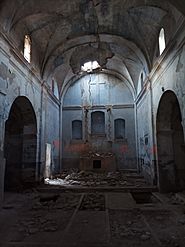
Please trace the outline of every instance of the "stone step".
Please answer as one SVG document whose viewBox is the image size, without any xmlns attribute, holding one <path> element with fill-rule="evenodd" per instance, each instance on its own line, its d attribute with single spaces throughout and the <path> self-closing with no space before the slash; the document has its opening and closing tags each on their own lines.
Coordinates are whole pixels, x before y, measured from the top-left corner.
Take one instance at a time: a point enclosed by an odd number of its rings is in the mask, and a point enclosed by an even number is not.
<svg viewBox="0 0 185 247">
<path fill-rule="evenodd" d="M 146 186 L 138 187 L 134 186 L 116 187 L 117 186 L 113 187 L 108 186 L 106 187 L 89 187 L 71 186 L 60 187 L 54 186 L 44 186 L 37 188 L 37 191 L 41 193 L 61 193 L 66 191 L 69 192 L 76 192 L 80 193 L 87 192 L 157 192 L 158 190 L 159 189 L 155 186 Z"/>
</svg>

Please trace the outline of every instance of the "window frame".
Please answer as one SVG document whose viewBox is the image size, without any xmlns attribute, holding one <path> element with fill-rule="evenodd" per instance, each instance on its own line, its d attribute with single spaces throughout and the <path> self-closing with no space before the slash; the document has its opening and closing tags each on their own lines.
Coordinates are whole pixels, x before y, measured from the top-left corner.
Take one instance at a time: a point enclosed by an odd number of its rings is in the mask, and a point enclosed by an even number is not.
<svg viewBox="0 0 185 247">
<path fill-rule="evenodd" d="M 31 63 L 31 56 L 32 44 L 30 35 L 26 34 L 24 37 L 24 48 L 23 53 L 25 60 L 29 63 Z"/>
<path fill-rule="evenodd" d="M 71 126 L 71 140 L 74 141 L 82 141 L 83 139 L 83 127 L 82 120 L 81 120 L 76 119 L 72 121 Z M 80 129 L 81 134 L 81 138 L 76 139 L 78 138 L 74 138 L 74 127 L 73 129 L 74 123 L 78 123 L 77 122 L 81 124 Z"/>
<path fill-rule="evenodd" d="M 115 119 L 114 120 L 114 140 L 120 142 L 127 140 L 126 139 L 126 123 L 125 119 L 121 118 L 117 118 Z M 122 121 L 124 127 L 122 131 L 124 135 L 123 136 L 122 138 L 118 138 L 116 135 L 116 122 L 119 122 L 117 121 Z"/>
<path fill-rule="evenodd" d="M 93 136 L 97 136 L 102 137 L 106 136 L 106 131 L 105 126 L 106 128 L 105 121 L 105 112 L 101 111 L 94 111 L 92 112 L 91 113 L 91 135 Z M 104 128 L 104 131 L 102 132 L 94 132 L 93 129 L 93 115 L 98 114 L 96 113 L 101 113 L 103 117 L 102 119 L 104 120 L 103 126 L 102 129 Z"/>
<path fill-rule="evenodd" d="M 160 30 L 158 40 L 159 53 L 160 57 L 166 48 L 166 44 L 165 33 L 165 29 L 162 27 Z"/>
</svg>

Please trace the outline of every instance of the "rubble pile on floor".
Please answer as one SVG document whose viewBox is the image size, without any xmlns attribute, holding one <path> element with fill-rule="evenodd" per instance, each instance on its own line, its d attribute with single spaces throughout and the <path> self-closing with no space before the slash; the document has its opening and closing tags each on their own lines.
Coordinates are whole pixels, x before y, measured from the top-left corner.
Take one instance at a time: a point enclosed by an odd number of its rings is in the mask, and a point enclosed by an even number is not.
<svg viewBox="0 0 185 247">
<path fill-rule="evenodd" d="M 60 196 L 57 194 L 46 194 L 48 193 L 39 195 L 33 200 L 32 210 L 50 210 L 55 209 L 55 210 L 59 209 L 66 210 L 73 210 L 77 205 L 79 200 L 79 196 L 77 195 L 74 196 L 74 195 L 67 194 L 62 196 Z"/>
<path fill-rule="evenodd" d="M 101 172 L 97 173 L 92 171 L 65 171 L 53 179 L 49 179 L 49 178 L 45 179 L 45 184 L 63 186 L 70 186 L 101 187 L 117 186 L 119 187 L 134 186 L 138 187 L 146 185 L 146 183 L 142 176 L 140 176 L 136 173 L 127 173 L 119 171 L 115 172 Z"/>
<path fill-rule="evenodd" d="M 137 223 L 136 219 L 135 221 L 127 221 L 126 224 L 118 224 L 117 222 L 113 222 L 111 227 L 112 235 L 116 238 L 135 238 L 135 239 L 137 238 L 143 241 L 145 241 L 151 238 L 151 233 L 148 231 L 143 227 L 141 225 L 137 226 L 136 221 Z"/>
<path fill-rule="evenodd" d="M 90 158 L 90 159 L 99 157 L 104 158 L 108 158 L 113 156 L 113 153 L 109 152 L 105 153 L 99 153 L 90 152 L 86 153 L 83 157 Z"/>
<path fill-rule="evenodd" d="M 24 204 L 25 208 L 29 209 L 26 215 L 23 209 L 20 214 L 21 218 L 17 221 L 14 227 L 21 235 L 21 240 L 28 236 L 42 232 L 54 232 L 58 231 L 59 227 L 62 225 L 60 217 L 65 219 L 64 214 L 71 215 L 79 203 L 80 195 L 72 194 L 69 193 L 59 194 L 46 193 L 42 194 L 35 192 L 37 194 L 30 195 L 30 199 L 29 204 L 25 205 Z M 65 223 L 62 227 L 65 228 Z"/>
</svg>

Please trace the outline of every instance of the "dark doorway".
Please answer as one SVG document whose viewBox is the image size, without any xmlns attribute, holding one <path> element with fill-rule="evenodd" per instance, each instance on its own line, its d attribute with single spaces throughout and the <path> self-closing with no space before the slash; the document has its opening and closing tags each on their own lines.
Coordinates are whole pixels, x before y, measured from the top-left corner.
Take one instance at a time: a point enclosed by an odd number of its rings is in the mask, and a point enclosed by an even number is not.
<svg viewBox="0 0 185 247">
<path fill-rule="evenodd" d="M 101 160 L 93 160 L 93 168 L 96 169 L 101 169 Z"/>
<path fill-rule="evenodd" d="M 10 111 L 8 120 L 6 121 L 5 128 L 4 156 L 6 160 L 5 177 L 5 190 L 19 190 L 32 185 L 35 181 L 36 169 L 36 160 L 37 138 L 37 130 L 36 117 L 32 106 L 29 100 L 25 97 L 18 97 L 13 103 Z"/>
<path fill-rule="evenodd" d="M 181 122 L 182 121 L 180 107 L 176 95 L 171 91 L 166 91 L 163 95 L 160 101 L 158 110 L 157 115 L 157 138 L 158 160 L 159 186 L 161 192 L 166 192 L 183 190 L 185 187 L 185 167 L 184 163 L 185 157 L 185 148 L 183 128 Z"/>
</svg>

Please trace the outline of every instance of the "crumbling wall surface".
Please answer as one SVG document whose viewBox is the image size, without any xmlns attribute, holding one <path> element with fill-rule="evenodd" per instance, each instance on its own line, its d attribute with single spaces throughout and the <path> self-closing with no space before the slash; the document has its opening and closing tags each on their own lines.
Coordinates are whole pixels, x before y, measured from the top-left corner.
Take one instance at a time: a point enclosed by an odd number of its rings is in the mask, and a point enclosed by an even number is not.
<svg viewBox="0 0 185 247">
<path fill-rule="evenodd" d="M 80 157 L 88 156 L 89 153 L 95 153 L 107 156 L 107 153 L 112 153 L 116 158 L 117 169 L 135 169 L 136 165 L 135 127 L 134 104 L 132 93 L 124 81 L 122 81 L 111 75 L 101 74 L 96 73 L 84 76 L 69 87 L 63 99 L 62 121 L 62 136 L 63 152 L 62 156 L 63 160 L 63 167 L 69 168 L 70 167 L 80 167 Z M 105 124 L 104 133 L 93 133 L 92 129 L 92 113 L 99 112 L 103 113 L 105 118 L 104 120 Z M 81 119 L 83 128 L 83 136 L 82 140 L 72 140 L 72 121 Z M 115 140 L 114 121 L 117 119 L 125 119 L 125 137 Z M 98 116 L 94 121 L 98 124 L 100 120 Z"/>
<path fill-rule="evenodd" d="M 166 148 L 166 153 L 168 152 L 167 149 L 168 143 L 165 142 L 162 144 L 158 138 L 157 140 L 157 135 L 159 132 L 157 129 L 158 118 L 157 117 L 161 100 L 163 95 L 167 92 L 174 94 L 180 107 L 180 111 L 182 119 L 180 120 L 183 131 L 182 135 L 185 134 L 185 46 L 184 44 L 185 30 L 181 31 L 176 38 L 176 43 L 172 49 L 164 51 L 164 52 L 159 60 L 155 65 L 147 81 L 145 81 L 145 87 L 143 92 L 143 96 L 138 97 L 137 108 L 138 136 L 138 146 L 139 154 L 140 166 L 144 174 L 150 177 L 151 181 L 159 183 L 159 171 L 162 165 L 168 174 L 170 164 L 165 164 L 164 160 L 159 161 L 158 156 L 158 145 L 164 145 L 164 151 Z M 171 160 L 171 164 L 177 162 L 182 164 L 178 165 L 181 166 L 181 173 L 185 174 L 184 161 L 179 159 L 182 159 L 183 155 L 177 160 Z M 166 109 L 166 115 L 169 119 L 173 117 L 177 112 L 170 113 L 170 105 L 168 105 L 172 103 L 167 102 L 165 107 Z M 184 144 L 180 144 L 182 154 L 185 153 L 185 149 Z M 168 116 L 171 114 L 173 116 Z M 158 181 L 155 179 L 158 178 Z M 148 139 L 146 142 L 146 138 Z"/>
<path fill-rule="evenodd" d="M 151 104 L 151 93 L 148 87 L 146 90 L 145 94 L 141 100 L 137 103 L 137 123 L 138 153 L 138 166 L 140 171 L 144 173 L 145 177 L 149 180 L 153 177 L 154 177 L 154 168 L 152 162 L 154 160 L 155 150 L 155 146 L 153 143 L 152 129 Z"/>
<path fill-rule="evenodd" d="M 13 103 L 20 97 L 24 97 L 30 104 L 35 115 L 36 125 L 35 123 L 36 131 L 35 135 L 36 141 L 36 147 L 35 172 L 35 178 L 38 179 L 42 176 L 42 166 L 44 166 L 45 158 L 45 143 L 52 143 L 54 151 L 53 159 L 56 164 L 55 167 L 59 166 L 57 158 L 59 155 L 59 150 L 54 148 L 54 146 L 59 139 L 59 117 L 59 104 L 56 99 L 54 104 L 52 97 L 44 87 L 38 72 L 33 69 L 31 64 L 28 64 L 23 57 L 23 55 L 14 50 L 6 40 L 0 38 L 0 165 L 3 165 L 3 161 L 5 157 L 4 151 L 5 137 L 5 124 L 8 119 L 9 118 Z M 25 153 L 33 148 L 31 142 L 29 147 L 29 142 L 27 141 L 22 150 L 22 154 L 25 164 L 30 156 Z M 29 135 L 31 133 L 27 133 L 31 130 L 31 125 L 24 126 L 25 135 Z M 45 95 L 47 103 L 47 106 L 41 103 L 42 99 Z M 2 182 L 4 174 L 0 174 Z M 24 112 L 20 113 L 24 115 Z M 50 111 L 50 116 L 48 113 Z"/>
<path fill-rule="evenodd" d="M 60 166 L 59 161 L 60 139 L 59 138 L 59 109 L 60 111 L 58 102 L 55 102 L 48 97 L 44 99 L 43 106 L 44 110 L 46 113 L 45 117 L 43 120 L 43 124 L 46 126 L 42 128 L 45 130 L 45 137 L 46 135 L 47 139 L 45 139 L 45 143 L 47 143 L 51 144 L 51 170 L 52 174 L 60 172 L 59 171 Z"/>
</svg>

